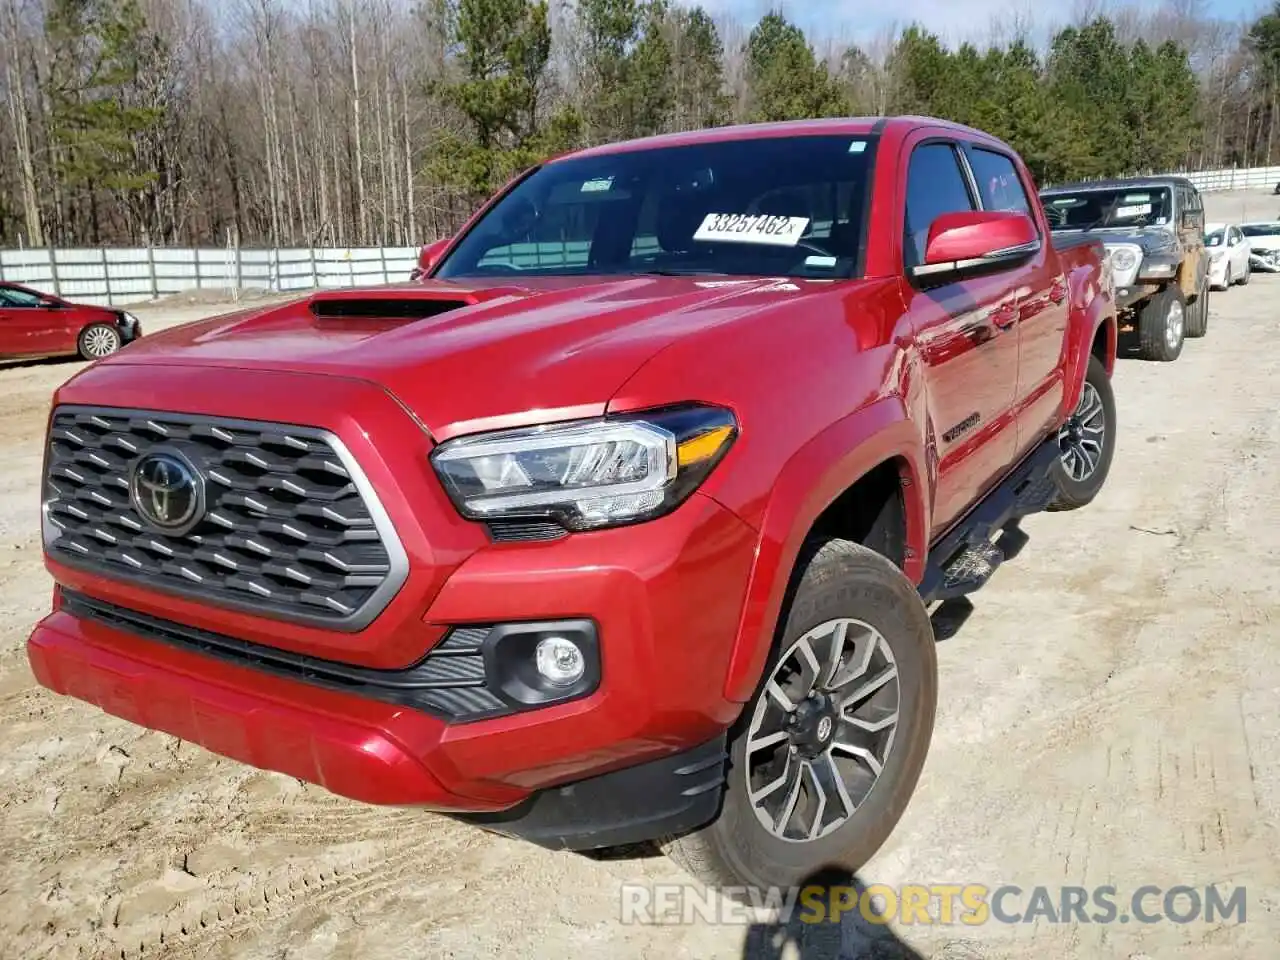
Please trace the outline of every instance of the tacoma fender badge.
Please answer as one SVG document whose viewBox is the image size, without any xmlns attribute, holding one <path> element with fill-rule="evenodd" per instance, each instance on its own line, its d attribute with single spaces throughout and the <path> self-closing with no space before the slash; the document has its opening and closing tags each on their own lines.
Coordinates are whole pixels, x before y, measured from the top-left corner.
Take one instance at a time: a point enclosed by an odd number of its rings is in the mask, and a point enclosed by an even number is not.
<svg viewBox="0 0 1280 960">
<path fill-rule="evenodd" d="M 952 427 L 943 434 L 943 440 L 948 443 L 952 442 L 975 427 L 981 420 L 979 413 L 973 412 L 959 423 Z"/>
</svg>

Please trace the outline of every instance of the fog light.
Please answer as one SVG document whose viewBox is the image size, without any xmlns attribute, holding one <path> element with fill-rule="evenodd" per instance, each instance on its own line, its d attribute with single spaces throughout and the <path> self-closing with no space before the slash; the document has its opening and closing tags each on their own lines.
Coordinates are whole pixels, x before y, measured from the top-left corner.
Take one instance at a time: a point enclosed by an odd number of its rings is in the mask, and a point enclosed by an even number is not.
<svg viewBox="0 0 1280 960">
<path fill-rule="evenodd" d="M 535 651 L 535 662 L 538 672 L 549 682 L 558 686 L 569 686 L 581 679 L 584 674 L 586 665 L 584 655 L 577 645 L 564 637 L 552 636 L 539 641 Z"/>
</svg>

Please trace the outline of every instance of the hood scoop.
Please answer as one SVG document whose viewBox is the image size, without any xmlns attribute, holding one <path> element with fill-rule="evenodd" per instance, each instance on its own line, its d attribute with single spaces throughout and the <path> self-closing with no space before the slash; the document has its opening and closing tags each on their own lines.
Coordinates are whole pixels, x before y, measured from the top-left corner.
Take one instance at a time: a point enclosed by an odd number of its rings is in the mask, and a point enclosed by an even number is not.
<svg viewBox="0 0 1280 960">
<path fill-rule="evenodd" d="M 323 320 L 344 319 L 348 320 L 413 321 L 421 320 L 472 305 L 476 302 L 475 298 L 417 296 L 332 296 L 320 295 L 310 301 L 310 311 L 315 318 Z"/>
</svg>

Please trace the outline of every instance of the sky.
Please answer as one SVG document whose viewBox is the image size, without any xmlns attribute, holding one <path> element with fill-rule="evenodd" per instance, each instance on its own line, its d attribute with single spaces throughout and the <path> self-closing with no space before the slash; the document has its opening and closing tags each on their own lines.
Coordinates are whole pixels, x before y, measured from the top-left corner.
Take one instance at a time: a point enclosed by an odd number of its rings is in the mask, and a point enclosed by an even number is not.
<svg viewBox="0 0 1280 960">
<path fill-rule="evenodd" d="M 981 41 L 991 36 L 993 24 L 1017 14 L 1042 26 L 1050 7 L 1044 0 L 928 0 L 776 0 L 695 0 L 713 15 L 727 14 L 749 26 L 770 9 L 781 7 L 785 16 L 802 27 L 814 42 L 832 39 L 850 42 L 866 42 L 887 29 L 918 21 L 948 42 Z M 1251 20 L 1262 10 L 1272 5 L 1266 0 L 1198 0 L 1203 15 L 1234 21 Z M 1051 17 L 1064 20 L 1071 18 L 1074 2 L 1053 3 Z M 1158 0 L 1140 0 L 1143 6 L 1158 6 Z"/>
</svg>

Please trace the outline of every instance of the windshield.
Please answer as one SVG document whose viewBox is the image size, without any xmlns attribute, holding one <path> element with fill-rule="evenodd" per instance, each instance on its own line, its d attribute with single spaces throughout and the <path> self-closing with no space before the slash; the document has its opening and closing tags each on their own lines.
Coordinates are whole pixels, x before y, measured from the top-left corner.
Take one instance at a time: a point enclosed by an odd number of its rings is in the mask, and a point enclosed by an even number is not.
<svg viewBox="0 0 1280 960">
<path fill-rule="evenodd" d="M 871 172 L 872 138 L 847 135 L 737 140 L 565 159 L 540 168 L 506 194 L 475 224 L 434 274 L 437 278 L 621 274 L 740 275 L 824 278 L 849 277 L 854 273 L 862 243 L 866 188 Z"/>
<path fill-rule="evenodd" d="M 1172 213 L 1171 191 L 1167 188 L 1157 187 L 1141 189 L 1108 189 L 1086 190 L 1070 193 L 1043 195 L 1042 199 L 1051 226 L 1055 229 L 1090 229 L 1114 227 L 1134 227 L 1169 224 Z"/>
<path fill-rule="evenodd" d="M 1280 234 L 1280 222 L 1272 223 L 1248 224 L 1242 225 L 1240 229 L 1245 236 L 1267 236 Z"/>
<path fill-rule="evenodd" d="M 1205 245 L 1209 247 L 1214 247 L 1221 246 L 1224 241 L 1224 231 L 1220 229 L 1206 234 L 1204 238 Z"/>
</svg>

